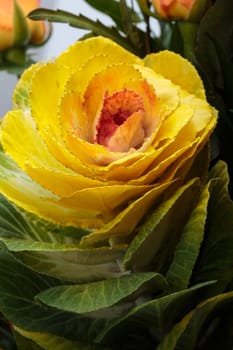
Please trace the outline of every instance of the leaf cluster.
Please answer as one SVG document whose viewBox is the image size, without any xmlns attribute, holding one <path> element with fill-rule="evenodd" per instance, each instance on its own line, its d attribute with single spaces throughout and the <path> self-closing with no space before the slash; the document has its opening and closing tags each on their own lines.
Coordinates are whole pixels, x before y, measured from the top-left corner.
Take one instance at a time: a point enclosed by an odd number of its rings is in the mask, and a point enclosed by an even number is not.
<svg viewBox="0 0 233 350">
<path fill-rule="evenodd" d="M 233 274 L 232 270 L 233 230 L 233 204 L 228 195 L 228 178 L 226 165 L 220 161 L 211 171 L 209 181 L 202 186 L 197 178 L 189 180 L 143 219 L 132 242 L 128 245 L 119 244 L 112 247 L 84 247 L 80 244 L 81 238 L 90 232 L 70 227 L 66 228 L 49 223 L 23 211 L 7 201 L 4 197 L 0 197 L 0 309 L 6 319 L 13 324 L 18 349 L 51 350 L 55 348 L 61 350 L 81 349 L 85 350 L 146 349 L 172 350 L 178 349 L 203 350 L 209 348 L 218 349 L 220 342 L 223 349 L 230 350 L 233 342 L 231 330 L 231 316 L 233 305 Z M 8 169 L 16 167 L 3 153 L 2 161 L 8 162 Z"/>
</svg>

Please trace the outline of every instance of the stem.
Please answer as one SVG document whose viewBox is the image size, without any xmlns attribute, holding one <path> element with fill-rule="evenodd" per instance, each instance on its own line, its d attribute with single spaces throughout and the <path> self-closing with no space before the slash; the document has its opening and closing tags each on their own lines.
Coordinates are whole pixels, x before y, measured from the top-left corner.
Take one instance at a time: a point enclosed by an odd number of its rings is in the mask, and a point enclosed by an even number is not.
<svg viewBox="0 0 233 350">
<path fill-rule="evenodd" d="M 144 12 L 143 11 L 143 15 L 146 26 L 145 41 L 145 48 L 146 54 L 149 54 L 151 51 L 150 34 L 151 31 L 150 26 L 150 19 L 149 15 Z M 149 8 L 150 5 L 149 0 L 147 0 L 147 7 Z"/>
<path fill-rule="evenodd" d="M 184 21 L 180 21 L 179 20 L 178 25 L 181 35 L 183 39 L 183 44 L 184 56 L 188 59 L 194 64 L 196 64 L 195 50 L 198 27 L 198 24 L 193 22 Z"/>
</svg>

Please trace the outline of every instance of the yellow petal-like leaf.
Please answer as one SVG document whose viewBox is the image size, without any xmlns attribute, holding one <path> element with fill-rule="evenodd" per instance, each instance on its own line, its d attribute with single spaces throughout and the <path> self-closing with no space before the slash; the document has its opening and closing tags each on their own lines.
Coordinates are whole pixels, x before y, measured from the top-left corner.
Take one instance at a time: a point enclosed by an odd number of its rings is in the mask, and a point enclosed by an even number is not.
<svg viewBox="0 0 233 350">
<path fill-rule="evenodd" d="M 151 166 L 149 170 L 142 176 L 137 179 L 130 181 L 129 183 L 133 184 L 138 185 L 142 183 L 144 184 L 151 183 L 157 181 L 157 182 L 161 181 L 161 177 L 163 181 L 167 181 L 172 179 L 173 178 L 174 171 L 171 172 L 171 166 L 174 166 L 176 169 L 179 165 L 179 160 L 183 153 L 184 155 L 188 150 L 192 150 L 193 151 L 192 155 L 195 152 L 196 148 L 194 147 L 197 143 L 197 139 L 191 143 L 187 145 L 182 148 L 177 150 L 166 158 L 164 159 L 163 157 L 159 156 L 156 160 Z"/>
<path fill-rule="evenodd" d="M 57 62 L 62 65 L 68 65 L 73 71 L 80 67 L 84 64 L 93 56 L 98 56 L 100 52 L 108 56 L 116 57 L 116 59 L 113 58 L 114 61 L 129 63 L 139 63 L 142 61 L 138 57 L 132 54 L 114 42 L 106 38 L 99 36 L 100 37 L 91 38 L 84 41 L 78 41 L 73 45 L 71 46 L 65 51 L 57 58 Z"/>
<path fill-rule="evenodd" d="M 46 164 L 50 167 L 60 169 L 64 169 L 64 166 L 57 161 L 51 154 L 48 150 L 36 127 L 34 120 L 32 119 L 29 111 L 16 110 L 8 112 L 3 121 L 1 125 L 0 134 L 1 143 L 6 151 L 18 164 L 23 169 L 25 165 L 28 161 L 29 162 L 36 165 L 40 164 L 41 165 Z"/>
<path fill-rule="evenodd" d="M 151 207 L 151 206 L 156 204 L 156 202 L 161 194 L 165 189 L 168 190 L 169 185 L 172 185 L 172 183 L 167 183 L 165 184 L 159 185 L 147 192 L 142 196 L 138 199 L 132 202 L 127 208 L 123 210 L 111 221 L 105 225 L 101 228 L 84 237 L 81 242 L 84 246 L 95 245 L 105 242 L 109 240 L 117 241 L 119 237 L 123 242 L 134 230 L 137 225 L 145 214 Z"/>
<path fill-rule="evenodd" d="M 131 115 L 122 125 L 120 125 L 108 143 L 108 148 L 112 151 L 117 151 L 126 152 L 133 148 L 136 149 L 142 144 L 145 138 L 145 132 L 143 126 L 143 113 L 139 112 L 136 112 Z"/>
<path fill-rule="evenodd" d="M 122 57 L 121 61 L 118 56 L 112 52 L 100 52 L 93 56 L 88 57 L 87 61 L 80 66 L 73 67 L 76 69 L 69 79 L 65 88 L 69 91 L 74 91 L 80 93 L 81 97 L 85 92 L 87 87 L 92 78 L 98 73 L 104 70 L 108 67 L 113 66 L 120 63 L 128 64 L 134 62 L 134 60 L 132 61 L 131 55 L 129 60 L 128 57 Z M 137 64 L 141 63 L 137 57 L 136 59 Z M 59 58 L 57 62 L 60 62 Z"/>
<path fill-rule="evenodd" d="M 23 72 L 19 80 L 16 85 L 13 96 L 13 105 L 15 109 L 20 109 L 18 108 L 26 109 L 30 107 L 30 90 L 32 78 L 34 73 L 42 64 L 41 62 L 36 62 L 38 63 L 33 64 L 27 69 Z"/>
<path fill-rule="evenodd" d="M 205 94 L 204 87 L 202 81 L 193 65 L 187 60 L 181 56 L 177 54 L 170 51 L 165 50 L 160 52 L 147 55 L 144 59 L 145 65 L 149 67 L 159 74 L 166 78 L 170 80 L 175 84 L 179 86 L 186 91 L 199 97 L 205 99 Z"/>
<path fill-rule="evenodd" d="M 89 138 L 89 132 L 87 122 L 87 116 L 84 110 L 82 101 L 79 93 L 72 91 L 70 91 L 62 96 L 60 101 L 58 114 L 60 118 L 61 127 L 64 138 L 66 138 L 68 132 L 77 137 L 81 138 L 85 140 Z"/>
<path fill-rule="evenodd" d="M 142 78 L 146 80 L 149 85 L 152 86 L 158 99 L 160 102 L 163 110 L 162 111 L 163 115 L 167 116 L 175 110 L 179 104 L 179 97 L 180 89 L 179 85 L 176 85 L 171 81 L 162 76 L 156 72 L 152 69 L 144 66 L 141 66 L 135 65 L 135 69 L 137 69 L 141 74 Z"/>
<path fill-rule="evenodd" d="M 92 130 L 92 140 L 94 137 L 94 132 L 93 127 L 95 124 L 95 120 L 100 116 L 96 113 L 101 112 L 101 110 L 104 96 L 107 92 L 107 95 L 111 95 L 115 92 L 120 90 L 124 90 L 127 86 L 128 82 L 134 79 L 140 79 L 141 75 L 139 71 L 131 65 L 128 65 L 124 63 L 121 63 L 116 65 L 107 67 L 106 69 L 98 73 L 93 77 L 88 86 L 85 93 L 85 108 L 88 119 L 89 129 Z"/>
<path fill-rule="evenodd" d="M 86 177 L 67 168 L 62 164 L 56 160 L 48 150 L 36 128 L 35 124 L 29 113 L 19 110 L 10 112 L 6 115 L 1 126 L 0 132 L 1 142 L 5 150 L 17 163 L 24 170 L 37 182 L 54 193 L 61 196 L 68 196 L 76 191 L 84 188 L 102 186 L 102 182 L 92 177 Z"/>
<path fill-rule="evenodd" d="M 180 97 L 181 101 L 181 103 L 190 107 L 193 109 L 193 113 L 192 124 L 193 128 L 197 131 L 195 132 L 198 133 L 205 129 L 208 124 L 212 118 L 216 124 L 217 120 L 217 112 L 213 107 L 208 104 L 206 100 L 195 97 L 197 96 L 192 95 L 182 92 Z"/>
<path fill-rule="evenodd" d="M 77 210 L 76 210 L 62 206 L 59 202 L 59 198 L 36 183 L 34 182 L 13 163 L 6 155 L 1 152 L 0 155 L 0 193 L 7 197 L 10 200 L 20 207 L 41 217 L 47 220 L 67 226 L 78 226 L 80 219 L 77 223 Z M 82 211 L 83 223 L 85 227 L 99 227 L 103 225 L 103 222 L 99 216 L 100 213 L 91 211 Z"/>
<path fill-rule="evenodd" d="M 32 115 L 35 120 L 39 130 L 45 141 L 50 130 L 56 136 L 61 134 L 61 127 L 60 122 L 58 116 L 58 103 L 63 92 L 67 80 L 70 75 L 70 71 L 64 67 L 59 67 L 56 63 L 47 63 L 38 68 L 33 76 L 31 84 L 30 98 L 31 106 L 31 111 Z"/>
<path fill-rule="evenodd" d="M 77 220 L 79 219 L 79 210 L 90 210 L 100 212 L 100 217 L 103 217 L 105 222 L 109 221 L 120 211 L 131 201 L 149 191 L 155 186 L 153 185 L 140 186 L 126 185 L 128 184 L 120 185 L 111 185 L 106 184 L 105 186 L 96 188 L 87 188 L 76 192 L 70 196 L 61 198 L 58 202 L 66 207 L 76 209 L 77 211 Z"/>
</svg>

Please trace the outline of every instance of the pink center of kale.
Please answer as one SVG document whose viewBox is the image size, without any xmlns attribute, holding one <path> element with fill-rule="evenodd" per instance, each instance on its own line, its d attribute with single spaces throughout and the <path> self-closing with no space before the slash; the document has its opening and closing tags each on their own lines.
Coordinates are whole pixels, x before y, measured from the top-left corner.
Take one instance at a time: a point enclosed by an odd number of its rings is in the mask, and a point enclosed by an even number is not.
<svg viewBox="0 0 233 350">
<path fill-rule="evenodd" d="M 144 112 L 144 105 L 143 100 L 139 94 L 131 90 L 124 89 L 104 98 L 103 106 L 99 117 L 97 122 L 95 134 L 94 142 L 101 145 L 108 146 L 109 141 L 116 131 L 130 116 L 139 111 Z"/>
</svg>

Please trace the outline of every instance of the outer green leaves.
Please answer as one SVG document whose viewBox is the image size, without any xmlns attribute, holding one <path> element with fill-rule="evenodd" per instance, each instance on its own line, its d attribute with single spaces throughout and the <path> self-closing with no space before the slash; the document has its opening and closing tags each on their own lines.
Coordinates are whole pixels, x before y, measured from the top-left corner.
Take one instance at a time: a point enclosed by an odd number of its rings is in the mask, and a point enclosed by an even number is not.
<svg viewBox="0 0 233 350">
<path fill-rule="evenodd" d="M 51 350 L 55 347 L 60 350 L 69 350 L 78 349 L 87 350 L 120 349 L 124 350 L 142 348 L 146 350 L 158 349 L 162 350 L 207 349 L 215 332 L 222 340 L 225 336 L 230 342 L 229 319 L 224 313 L 233 305 L 233 292 L 222 293 L 232 289 L 233 241 L 233 205 L 227 192 L 228 178 L 226 165 L 221 161 L 211 170 L 209 182 L 201 187 L 197 179 L 191 180 L 179 189 L 147 217 L 138 229 L 138 235 L 125 253 L 125 246 L 101 247 L 84 249 L 79 246 L 79 239 L 88 232 L 75 232 L 73 228 L 65 229 L 59 226 L 55 226 L 26 213 L 13 206 L 2 197 L 0 201 L 0 237 L 12 254 L 3 247 L 0 251 L 0 308 L 5 317 L 15 324 L 19 346 L 19 350 Z M 122 263 L 125 255 L 125 266 L 138 272 L 123 270 Z M 203 328 L 207 332 L 208 338 L 202 335 Z M 164 276 L 155 270 L 164 271 Z M 9 169 L 15 165 L 9 163 Z"/>
<path fill-rule="evenodd" d="M 149 266 L 151 269 L 152 267 L 157 271 L 164 271 L 168 266 L 174 251 L 174 247 L 179 240 L 182 229 L 186 222 L 195 203 L 195 201 L 199 194 L 199 189 L 200 185 L 198 179 L 194 179 L 178 189 L 171 198 L 164 202 L 150 215 L 148 217 L 144 224 L 140 227 L 137 234 L 128 249 L 124 259 L 125 266 L 129 267 L 137 271 L 142 271 Z"/>
<path fill-rule="evenodd" d="M 71 340 L 90 341 L 91 338 L 97 336 L 99 330 L 103 325 L 105 321 L 99 320 L 92 321 L 84 317 L 79 318 L 72 313 L 59 311 L 39 305 L 34 299 L 35 296 L 44 290 L 53 286 L 60 284 L 60 281 L 40 275 L 25 266 L 16 259 L 5 249 L 1 247 L 0 252 L 0 308 L 5 317 L 18 327 L 25 330 L 34 332 L 51 333 Z M 93 321 L 96 326 L 93 327 Z"/>
<path fill-rule="evenodd" d="M 224 292 L 233 278 L 233 227 L 233 203 L 229 197 L 228 190 L 229 177 L 228 177 L 226 164 L 220 161 L 212 170 L 210 174 L 212 178 L 211 195 L 208 208 L 207 229 L 205 240 L 202 249 L 200 257 L 198 261 L 195 274 L 193 280 L 195 283 L 212 279 L 218 280 L 218 284 L 211 288 L 211 295 Z"/>
<path fill-rule="evenodd" d="M 29 345 L 28 350 L 37 350 L 41 349 L 46 350 L 55 350 L 53 349 L 60 350 L 96 350 L 100 347 L 93 345 L 83 342 L 70 341 L 61 337 L 46 333 L 30 332 L 20 329 L 16 327 L 15 329 L 18 334 L 17 337 L 17 344 L 20 350 L 27 350 L 26 346 Z M 107 348 L 104 349 L 107 350 Z"/>
<path fill-rule="evenodd" d="M 205 329 L 207 332 L 207 326 L 206 322 L 213 317 L 215 317 L 225 313 L 230 304 L 232 307 L 233 297 L 233 291 L 225 294 L 221 294 L 205 301 L 197 306 L 198 307 L 186 315 L 179 323 L 175 325 L 171 332 L 167 335 L 162 343 L 157 348 L 157 350 L 180 350 L 187 349 L 192 350 L 197 349 L 198 343 L 201 344 L 201 340 L 199 336 L 203 326 L 205 325 Z M 208 349 L 205 346 L 201 349 Z"/>
<path fill-rule="evenodd" d="M 44 350 L 36 343 L 30 339 L 21 335 L 20 333 L 15 331 L 14 334 L 18 350 Z"/>
<path fill-rule="evenodd" d="M 117 246 L 113 248 L 109 247 L 105 247 L 93 249 L 81 249 L 78 245 L 74 245 L 50 243 L 44 243 L 22 240 L 6 240 L 5 238 L 4 242 L 13 253 L 22 261 L 34 269 L 34 270 L 47 275 L 69 281 L 78 282 L 83 282 L 94 281 L 109 278 L 118 277 L 124 273 L 116 260 L 122 258 L 125 249 L 121 246 Z"/>
<path fill-rule="evenodd" d="M 123 274 L 117 261 L 122 258 L 125 251 L 125 246 L 106 247 L 102 247 L 94 249 L 84 249 L 79 247 L 79 239 L 90 231 L 71 227 L 63 227 L 50 223 L 24 211 L 16 207 L 9 202 L 2 196 L 0 196 L 0 238 L 15 255 L 25 263 L 37 271 L 51 276 L 75 282 L 99 280 L 105 278 L 109 278 Z M 0 152 L 0 160 L 5 170 L 0 176 L 4 182 L 4 177 L 12 177 L 12 182 L 18 182 L 17 174 L 20 170 L 12 160 Z M 29 192 L 30 188 L 30 181 L 25 175 L 25 183 L 20 183 L 21 191 Z"/>
<path fill-rule="evenodd" d="M 203 241 L 205 229 L 205 225 L 207 216 L 207 207 L 210 195 L 209 190 L 210 184 L 206 185 L 201 194 L 198 202 L 196 206 L 191 214 L 189 219 L 183 230 L 181 238 L 179 242 L 176 247 L 175 253 L 172 264 L 170 266 L 166 276 L 169 283 L 174 288 L 178 290 L 182 288 L 187 288 L 189 284 L 193 269 L 198 257 L 202 241 Z"/>
<path fill-rule="evenodd" d="M 64 286 L 51 288 L 37 295 L 36 299 L 41 301 L 47 305 L 52 306 L 61 310 L 70 311 L 81 314 L 96 312 L 93 314 L 89 314 L 90 317 L 110 317 L 117 316 L 119 312 L 124 312 L 133 306 L 137 297 L 142 297 L 145 292 L 147 293 L 151 292 L 156 293 L 163 291 L 167 286 L 165 279 L 161 275 L 154 273 L 138 273 L 117 278 L 93 283 L 78 285 Z M 126 302 L 120 305 L 119 302 Z M 111 309 L 115 304 L 116 308 Z"/>
<path fill-rule="evenodd" d="M 115 343 L 117 343 L 119 347 L 128 341 L 127 334 L 131 334 L 138 338 L 138 341 L 142 341 L 141 347 L 146 348 L 144 345 L 145 338 L 142 337 L 149 330 L 151 337 L 151 343 L 158 343 L 162 340 L 164 336 L 171 328 L 174 322 L 178 319 L 194 305 L 197 299 L 198 294 L 200 290 L 209 284 L 202 284 L 188 289 L 173 293 L 168 294 L 143 303 L 134 308 L 124 316 L 109 322 L 97 338 L 97 341 Z M 137 347 L 140 348 L 140 342 Z"/>
</svg>

